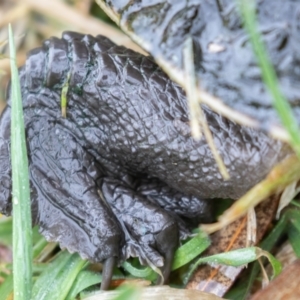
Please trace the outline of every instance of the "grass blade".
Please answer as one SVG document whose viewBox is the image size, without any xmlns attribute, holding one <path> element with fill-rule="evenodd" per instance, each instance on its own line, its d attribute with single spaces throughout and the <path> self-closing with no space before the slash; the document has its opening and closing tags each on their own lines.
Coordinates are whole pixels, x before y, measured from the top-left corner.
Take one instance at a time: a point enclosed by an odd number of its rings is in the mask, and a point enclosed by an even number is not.
<svg viewBox="0 0 300 300">
<path fill-rule="evenodd" d="M 156 273 L 149 267 L 139 268 L 134 267 L 130 262 L 126 261 L 121 266 L 129 273 L 133 276 L 140 278 L 145 278 L 149 279 L 153 277 L 154 275 L 154 279 L 156 277 Z"/>
<path fill-rule="evenodd" d="M 12 173 L 13 224 L 13 252 L 14 262 L 13 264 L 14 300 L 27 300 L 31 299 L 32 279 L 32 228 L 30 202 L 28 164 L 25 137 L 22 102 L 18 72 L 16 61 L 16 57 L 12 29 L 9 25 L 9 38 L 11 65 L 11 72 L 12 76 L 11 89 L 12 100 L 11 107 L 11 151 Z"/>
<path fill-rule="evenodd" d="M 259 247 L 267 251 L 271 251 L 271 250 L 278 241 L 282 235 L 286 232 L 288 223 L 291 217 L 295 213 L 290 210 L 287 210 L 281 217 L 279 221 L 266 238 L 260 243 Z M 256 262 L 253 266 L 250 275 L 247 279 L 246 284 L 247 285 L 243 287 L 243 291 L 240 294 L 239 298 L 237 299 L 247 299 L 248 296 L 255 280 L 256 280 L 258 274 L 261 268 L 258 262 Z M 230 294 L 231 293 L 228 293 L 228 297 L 226 293 L 226 298 L 231 299 Z"/>
<path fill-rule="evenodd" d="M 2 300 L 6 300 L 13 299 L 13 294 L 12 296 L 13 290 L 13 276 L 11 275 L 10 274 L 0 286 L 0 299 Z"/>
<path fill-rule="evenodd" d="M 12 219 L 10 218 L 0 218 L 0 243 L 7 246 L 12 246 Z"/>
<path fill-rule="evenodd" d="M 210 246 L 210 241 L 208 237 L 205 233 L 200 231 L 199 234 L 183 245 L 176 251 L 172 267 L 172 270 L 175 270 L 186 264 L 199 255 Z"/>
<path fill-rule="evenodd" d="M 71 254 L 65 251 L 60 253 L 56 259 L 48 266 L 38 278 L 35 283 L 33 289 L 32 296 L 32 300 L 61 300 L 65 299 L 70 291 L 72 286 L 78 275 L 82 269 L 87 263 L 83 260 L 76 254 Z"/>
<path fill-rule="evenodd" d="M 192 267 L 190 271 L 185 280 L 185 283 L 189 279 L 196 268 L 200 264 L 206 263 L 213 264 L 219 264 L 237 267 L 246 265 L 254 261 L 263 256 L 267 258 L 271 264 L 273 268 L 274 277 L 278 275 L 281 271 L 281 265 L 279 261 L 275 257 L 269 253 L 257 247 L 250 247 L 244 248 L 234 250 L 205 257 L 200 258 Z"/>
<path fill-rule="evenodd" d="M 81 270 L 81 271 L 78 275 L 67 297 L 66 296 L 66 300 L 71 300 L 75 299 L 78 294 L 85 289 L 93 285 L 101 283 L 102 279 L 101 275 L 87 270 Z"/>
</svg>

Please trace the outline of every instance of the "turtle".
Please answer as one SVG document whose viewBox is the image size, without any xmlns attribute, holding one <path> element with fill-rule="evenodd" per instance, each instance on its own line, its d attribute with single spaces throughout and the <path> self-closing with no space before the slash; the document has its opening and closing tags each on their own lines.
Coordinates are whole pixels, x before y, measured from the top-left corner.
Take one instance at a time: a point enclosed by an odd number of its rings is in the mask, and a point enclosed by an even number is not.
<svg viewBox="0 0 300 300">
<path fill-rule="evenodd" d="M 120 16 L 120 24 L 138 32 L 135 39 L 140 41 L 149 29 L 149 47 L 144 46 L 153 56 L 145 56 L 115 44 L 103 36 L 94 37 L 73 32 L 65 32 L 61 39 L 53 37 L 45 41 L 42 47 L 34 49 L 29 53 L 25 65 L 19 69 L 28 152 L 33 223 L 39 224 L 41 233 L 49 240 L 56 241 L 63 247 L 93 261 L 104 263 L 102 289 L 107 289 L 111 279 L 113 267 L 131 256 L 139 257 L 141 263 L 161 269 L 161 282 L 166 282 L 170 273 L 174 253 L 180 242 L 189 236 L 196 223 L 211 221 L 213 207 L 211 199 L 218 198 L 237 199 L 266 176 L 276 164 L 291 153 L 284 142 L 272 138 L 268 133 L 273 126 L 278 126 L 278 119 L 270 103 L 270 97 L 260 80 L 259 70 L 236 13 L 236 6 L 229 1 L 192 2 L 182 8 L 181 4 L 156 1 L 147 6 L 148 1 L 128 2 L 110 1 L 105 5 Z M 154 60 L 176 66 L 179 76 L 183 74 L 181 49 L 185 34 L 191 33 L 194 46 L 196 75 L 201 79 L 201 85 L 209 92 L 235 105 L 242 113 L 247 113 L 248 120 L 255 119 L 255 128 L 247 127 L 214 111 L 209 103 L 202 103 L 202 109 L 215 142 L 230 176 L 226 182 L 219 172 L 216 162 L 204 137 L 199 140 L 193 139 L 189 125 L 189 114 L 185 91 L 168 76 Z M 8 87 L 8 104 L 0 118 L 0 212 L 11 214 L 10 113 L 11 94 Z M 294 60 L 293 69 L 289 61 L 279 77 L 280 83 L 290 87 L 287 97 L 292 104 L 299 92 L 293 87 L 296 77 L 296 51 L 291 37 L 279 47 L 271 37 L 268 45 L 277 60 L 273 63 L 279 71 L 285 53 Z M 293 21 L 297 11 L 295 2 L 288 0 L 284 14 L 286 22 Z M 66 86 L 67 103 L 66 118 L 61 113 L 61 97 Z M 231 55 L 239 45 L 244 51 L 244 64 L 238 61 L 242 57 Z M 220 20 L 210 29 L 215 34 L 208 38 L 209 23 L 213 20 Z M 259 2 L 259 14 L 266 14 L 265 5 Z M 246 104 L 240 109 L 237 100 L 245 97 Z M 272 13 L 269 19 L 272 28 L 277 24 Z M 253 100 L 256 92 L 260 95 L 258 103 Z M 279 9 L 279 1 L 272 1 L 275 8 Z M 182 27 L 182 20 L 191 20 L 186 25 Z M 206 17 L 207 25 L 202 18 L 203 13 Z M 170 20 L 169 27 L 164 23 Z"/>
</svg>

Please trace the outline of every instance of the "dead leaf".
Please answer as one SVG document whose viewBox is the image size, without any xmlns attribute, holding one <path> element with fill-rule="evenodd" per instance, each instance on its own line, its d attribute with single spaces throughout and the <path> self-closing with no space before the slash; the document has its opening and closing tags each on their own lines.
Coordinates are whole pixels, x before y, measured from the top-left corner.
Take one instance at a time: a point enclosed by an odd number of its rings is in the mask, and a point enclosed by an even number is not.
<svg viewBox="0 0 300 300">
<path fill-rule="evenodd" d="M 186 287 L 186 288 L 203 291 L 215 294 L 222 297 L 229 289 L 243 268 L 244 267 L 216 266 L 205 265 L 203 266 L 199 266 L 198 270 L 194 273 Z M 247 217 L 245 216 L 211 235 L 212 240 L 212 244 L 205 254 L 206 256 L 229 251 L 246 247 L 247 237 Z M 276 212 L 279 196 L 273 196 L 263 202 L 255 209 L 256 213 L 257 225 L 258 230 L 257 235 L 257 242 L 261 239 L 268 228 Z"/>
</svg>

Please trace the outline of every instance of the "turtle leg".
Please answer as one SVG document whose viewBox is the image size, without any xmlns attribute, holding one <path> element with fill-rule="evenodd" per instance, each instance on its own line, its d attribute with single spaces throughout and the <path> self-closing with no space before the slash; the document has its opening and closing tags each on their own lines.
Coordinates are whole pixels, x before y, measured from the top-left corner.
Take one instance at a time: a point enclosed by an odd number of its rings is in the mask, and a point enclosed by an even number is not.
<svg viewBox="0 0 300 300">
<path fill-rule="evenodd" d="M 213 219 L 213 201 L 210 199 L 202 199 L 192 195 L 187 195 L 169 186 L 157 178 L 148 177 L 140 177 L 134 182 L 135 190 L 149 202 L 158 206 L 168 213 L 173 217 L 177 224 L 179 231 L 180 240 L 183 240 L 190 236 L 191 230 L 197 227 L 200 223 L 207 222 L 211 222 Z M 173 230 L 166 230 L 162 236 L 157 235 L 158 245 L 166 248 L 160 250 L 161 253 L 165 253 L 165 261 L 163 273 L 163 278 L 167 278 L 172 266 L 172 262 L 175 250 L 169 247 L 169 240 L 176 239 L 173 235 L 175 231 Z M 163 283 L 160 277 L 157 283 Z"/>
<path fill-rule="evenodd" d="M 30 153 L 29 157 L 30 175 L 32 190 L 32 200 L 36 205 L 33 219 L 40 227 L 41 233 L 49 240 L 58 242 L 62 248 L 66 248 L 71 252 L 77 252 L 83 257 L 95 262 L 104 262 L 104 269 L 103 288 L 107 288 L 110 282 L 114 263 L 121 259 L 120 255 L 124 240 L 122 229 L 117 219 L 106 202 L 102 201 L 95 180 L 104 176 L 94 157 L 82 147 L 74 136 L 57 123 L 45 120 L 38 122 L 34 122 L 27 127 Z"/>
<path fill-rule="evenodd" d="M 149 201 L 158 205 L 165 210 L 176 217 L 180 226 L 180 236 L 182 240 L 189 230 L 193 229 L 201 223 L 208 223 L 214 220 L 213 216 L 214 202 L 212 199 L 204 199 L 191 195 L 185 194 L 169 186 L 157 178 L 146 177 L 144 178 L 139 178 L 136 182 L 136 190 Z"/>
<path fill-rule="evenodd" d="M 165 283 L 169 276 L 175 251 L 178 246 L 179 239 L 177 222 L 171 215 L 157 205 L 150 202 L 125 182 L 117 179 L 106 178 L 102 183 L 102 189 L 103 196 L 108 203 L 120 222 L 125 236 L 125 257 L 133 256 L 134 257 L 139 257 L 141 263 L 145 265 L 150 265 L 160 268 L 163 277 L 160 282 Z"/>
</svg>

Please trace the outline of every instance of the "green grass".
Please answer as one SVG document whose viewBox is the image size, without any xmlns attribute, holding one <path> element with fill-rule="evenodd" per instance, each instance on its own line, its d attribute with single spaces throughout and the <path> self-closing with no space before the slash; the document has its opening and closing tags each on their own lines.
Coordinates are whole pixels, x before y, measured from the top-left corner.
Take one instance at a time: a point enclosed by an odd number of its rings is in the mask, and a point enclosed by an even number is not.
<svg viewBox="0 0 300 300">
<path fill-rule="evenodd" d="M 10 28 L 10 52 L 12 75 L 12 127 L 11 147 L 13 194 L 13 233 L 6 222 L 1 223 L 0 242 L 10 245 L 10 238 L 12 234 L 14 259 L 13 266 L 13 275 L 3 275 L 6 279 L 0 287 L 0 299 L 7 299 L 14 288 L 14 299 L 22 300 L 31 299 L 73 299 L 81 292 L 88 288 L 98 289 L 101 282 L 101 275 L 88 269 L 87 263 L 80 259 L 78 255 L 65 252 L 60 252 L 51 263 L 46 262 L 42 265 L 33 264 L 33 257 L 37 257 L 45 250 L 46 241 L 40 237 L 35 240 L 33 252 L 32 245 L 32 239 L 27 158 L 22 109 L 20 87 L 15 59 L 15 53 L 12 32 Z M 239 0 L 242 15 L 256 56 L 262 71 L 262 77 L 274 100 L 274 106 L 278 112 L 283 125 L 289 133 L 291 138 L 291 143 L 296 152 L 300 157 L 300 139 L 298 126 L 288 103 L 280 91 L 275 71 L 271 63 L 257 29 L 255 11 L 251 1 Z M 295 208 L 287 211 L 267 238 L 261 243 L 260 248 L 270 251 L 278 239 L 286 232 L 297 256 L 300 257 L 300 242 L 298 238 L 300 233 L 300 212 Z M 200 234 L 195 237 L 179 248 L 176 253 L 173 269 L 188 265 L 195 267 L 190 262 L 204 251 L 209 243 L 207 237 Z M 236 265 L 239 259 L 241 265 L 256 259 L 257 247 L 238 252 L 225 254 L 203 259 L 198 263 L 211 260 L 215 262 L 221 259 L 227 263 Z M 128 278 L 137 277 L 152 280 L 155 276 L 150 268 L 141 267 L 135 259 L 124 263 L 125 276 L 116 269 L 114 278 Z M 239 295 L 236 299 L 245 299 L 259 271 L 258 264 L 253 267 L 246 284 L 232 290 L 231 295 Z M 119 299 L 126 299 L 126 297 L 138 294 L 136 290 L 129 288 L 122 291 Z M 190 271 L 187 267 L 183 277 L 188 276 Z M 275 263 L 274 271 L 277 275 L 279 268 Z M 245 260 L 245 252 L 248 256 L 248 260 Z M 229 294 L 227 298 L 235 299 Z M 203 247 L 199 248 L 199 242 Z M 31 273 L 34 269 L 34 277 Z"/>
<path fill-rule="evenodd" d="M 11 153 L 12 175 L 12 191 L 13 213 L 13 270 L 14 300 L 30 300 L 32 287 L 32 226 L 30 201 L 28 165 L 25 134 L 24 126 L 22 102 L 18 72 L 16 61 L 16 55 L 12 30 L 11 26 L 9 26 L 9 40 L 11 68 L 11 131 Z"/>
<path fill-rule="evenodd" d="M 271 231 L 265 239 L 260 243 L 259 247 L 267 251 L 271 251 L 276 244 L 283 236 L 287 234 L 289 242 L 290 242 L 294 250 L 297 257 L 300 258 L 300 251 L 295 250 L 300 248 L 300 210 L 296 207 L 291 206 L 291 208 L 287 209 L 282 215 L 280 219 L 276 225 Z M 238 285 L 231 290 L 224 296 L 226 299 L 239 300 L 247 299 L 255 280 L 256 280 L 260 270 L 260 266 L 258 262 L 252 265 L 247 277 L 243 279 L 244 284 Z"/>
</svg>

